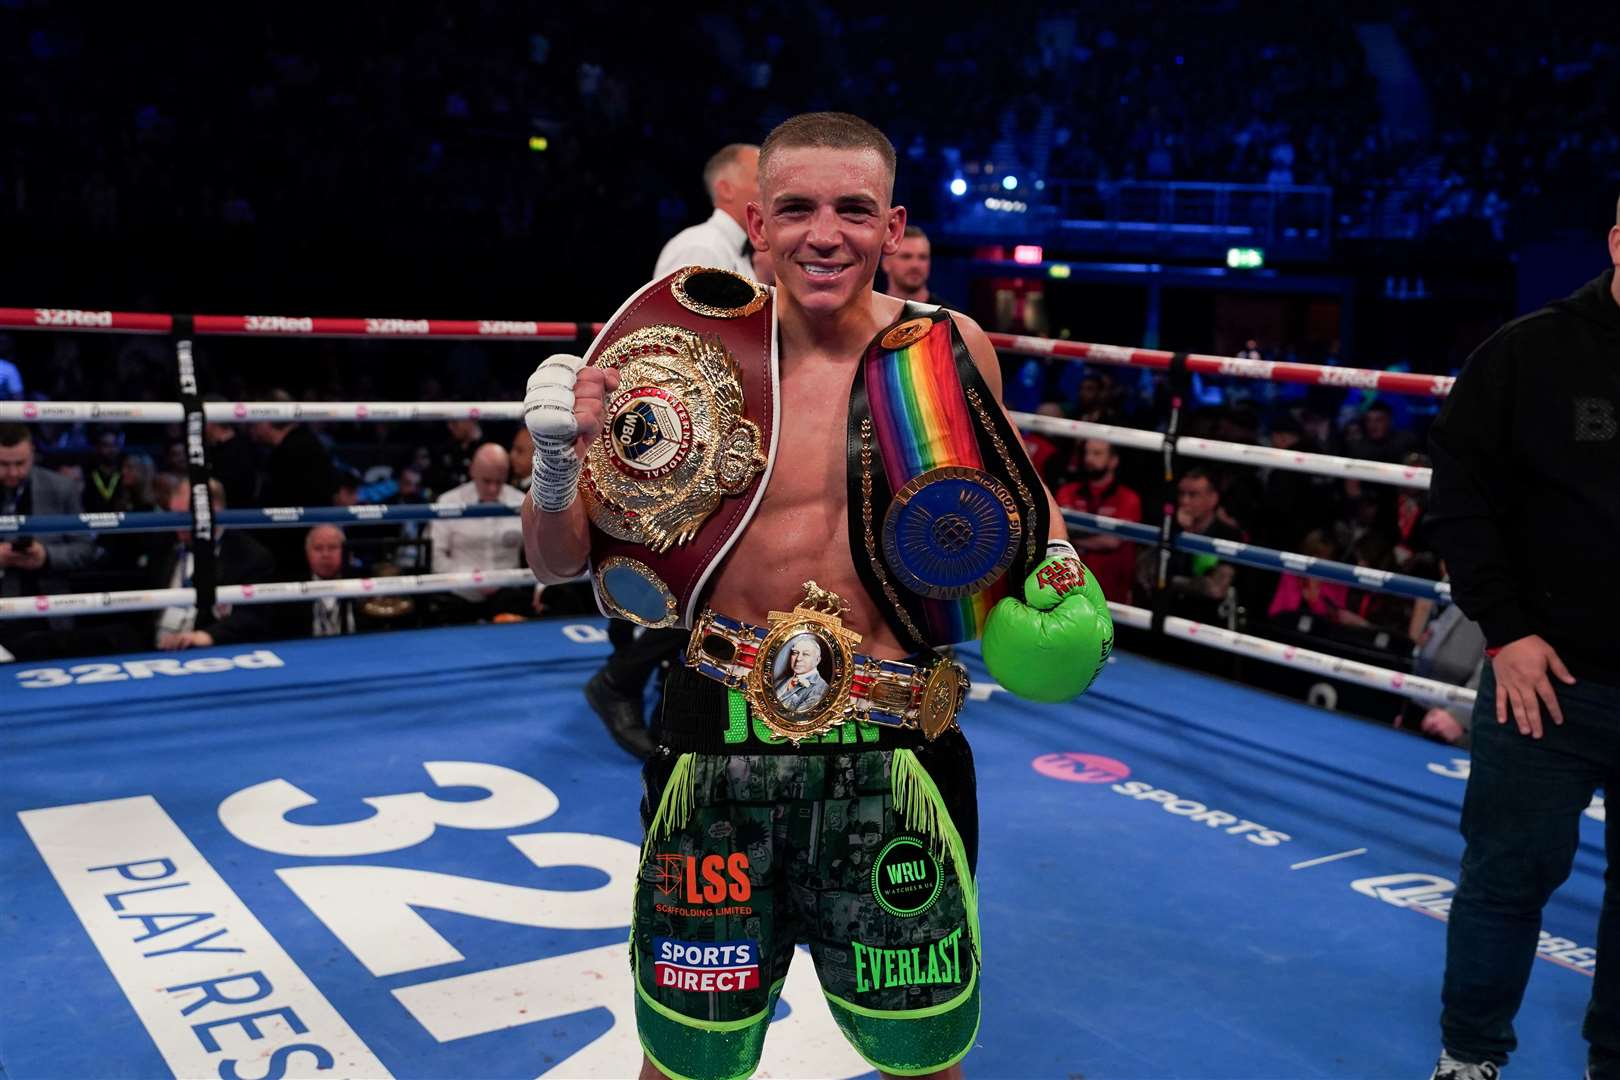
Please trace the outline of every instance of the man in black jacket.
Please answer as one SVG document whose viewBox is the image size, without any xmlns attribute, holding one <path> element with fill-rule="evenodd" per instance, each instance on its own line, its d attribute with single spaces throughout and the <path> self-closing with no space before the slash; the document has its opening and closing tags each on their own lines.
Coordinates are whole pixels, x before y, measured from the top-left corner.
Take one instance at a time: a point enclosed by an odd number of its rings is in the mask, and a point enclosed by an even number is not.
<svg viewBox="0 0 1620 1080">
<path fill-rule="evenodd" d="M 268 605 L 274 638 L 281 639 L 337 636 L 356 633 L 355 601 L 349 597 L 326 596 L 307 601 L 291 601 Z M 307 569 L 297 580 L 310 582 L 335 581 L 348 576 L 344 531 L 335 525 L 323 524 L 312 527 L 305 537 L 304 552 Z"/>
<path fill-rule="evenodd" d="M 338 479 L 330 454 L 317 435 L 302 423 L 287 421 L 256 421 L 250 428 L 252 440 L 270 448 L 266 471 L 259 494 L 259 504 L 268 507 L 325 507 L 333 505 Z M 264 545 L 275 559 L 274 580 L 301 580 L 305 571 L 303 544 L 306 530 L 298 528 L 280 528 L 266 531 Z M 291 398 L 283 389 L 270 391 L 269 400 L 291 404 Z"/>
<path fill-rule="evenodd" d="M 1483 628 L 1491 661 L 1482 673 L 1474 714 L 1471 770 L 1461 819 L 1466 848 L 1450 914 L 1441 1024 L 1444 1050 L 1435 1078 L 1494 1078 L 1516 1044 L 1513 1026 L 1538 945 L 1542 907 L 1573 866 L 1581 814 L 1600 785 L 1614 791 L 1620 778 L 1620 654 L 1611 625 L 1620 596 L 1620 282 L 1612 269 L 1568 297 L 1502 328 L 1471 356 L 1430 435 L 1434 467 L 1430 511 L 1434 542 L 1449 566 L 1456 603 Z M 1620 929 L 1620 889 L 1608 888 L 1602 907 L 1593 993 L 1584 1028 L 1592 1079 L 1620 1078 Z M 1612 262 L 1620 266 L 1620 214 L 1607 242 Z M 1610 834 L 1610 874 L 1615 873 L 1615 834 Z"/>
</svg>

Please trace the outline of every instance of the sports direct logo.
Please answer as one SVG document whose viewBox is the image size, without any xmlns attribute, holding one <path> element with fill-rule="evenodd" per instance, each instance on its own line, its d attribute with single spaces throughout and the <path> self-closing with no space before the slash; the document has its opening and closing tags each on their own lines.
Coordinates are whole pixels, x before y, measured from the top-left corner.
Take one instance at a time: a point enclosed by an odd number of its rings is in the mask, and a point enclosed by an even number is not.
<svg viewBox="0 0 1620 1080">
<path fill-rule="evenodd" d="M 1033 760 L 1032 766 L 1036 771 L 1049 778 L 1080 783 L 1117 783 L 1130 777 L 1131 769 L 1121 761 L 1100 755 L 1069 752 L 1046 754 Z"/>
<path fill-rule="evenodd" d="M 754 940 L 710 943 L 690 943 L 659 937 L 654 939 L 655 969 L 655 986 L 688 991 L 726 993 L 759 988 L 758 946 Z"/>
</svg>

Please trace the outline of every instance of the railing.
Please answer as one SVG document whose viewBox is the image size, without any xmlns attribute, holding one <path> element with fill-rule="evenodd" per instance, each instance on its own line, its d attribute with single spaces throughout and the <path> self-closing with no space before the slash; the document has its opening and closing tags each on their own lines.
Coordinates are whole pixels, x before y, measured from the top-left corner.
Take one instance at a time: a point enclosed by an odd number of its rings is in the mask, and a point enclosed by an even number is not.
<svg viewBox="0 0 1620 1080">
<path fill-rule="evenodd" d="M 1222 254 L 1230 247 L 1253 247 L 1285 257 L 1327 256 L 1331 247 L 1334 206 L 1332 188 L 1312 186 L 1140 181 L 1116 182 L 1054 179 L 1046 182 L 1045 205 L 1057 218 L 1056 234 L 1068 248 L 1203 255 Z"/>
</svg>

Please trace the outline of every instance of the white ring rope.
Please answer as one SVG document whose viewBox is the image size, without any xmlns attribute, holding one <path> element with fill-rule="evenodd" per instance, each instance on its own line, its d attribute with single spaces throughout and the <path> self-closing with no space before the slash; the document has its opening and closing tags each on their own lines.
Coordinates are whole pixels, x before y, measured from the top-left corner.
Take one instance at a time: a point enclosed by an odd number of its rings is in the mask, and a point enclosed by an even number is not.
<svg viewBox="0 0 1620 1080">
<path fill-rule="evenodd" d="M 247 605 L 275 603 L 331 597 L 370 597 L 421 594 L 472 588 L 528 587 L 538 584 L 527 567 L 480 571 L 221 586 L 216 589 L 216 604 Z M 30 618 L 64 614 L 88 614 L 195 606 L 195 590 L 190 588 L 61 594 L 0 599 L 0 619 Z"/>
<path fill-rule="evenodd" d="M 1175 616 L 1166 616 L 1164 623 L 1165 635 L 1286 667 L 1316 672 L 1375 689 L 1398 694 L 1423 703 L 1447 706 L 1472 707 L 1477 693 L 1468 688 L 1375 666 Z M 1146 609 L 1109 601 L 1109 607 L 1116 624 L 1151 631 L 1152 613 Z"/>
<path fill-rule="evenodd" d="M 1426 467 L 1398 465 L 1363 459 L 1182 436 L 1176 440 L 1176 453 L 1182 456 L 1382 483 L 1423 490 L 1430 486 L 1432 470 Z M 1165 441 L 1163 433 L 1032 414 L 1013 412 L 1010 416 L 1021 428 L 1065 437 L 1098 439 L 1119 446 L 1149 451 L 1161 451 Z"/>
</svg>

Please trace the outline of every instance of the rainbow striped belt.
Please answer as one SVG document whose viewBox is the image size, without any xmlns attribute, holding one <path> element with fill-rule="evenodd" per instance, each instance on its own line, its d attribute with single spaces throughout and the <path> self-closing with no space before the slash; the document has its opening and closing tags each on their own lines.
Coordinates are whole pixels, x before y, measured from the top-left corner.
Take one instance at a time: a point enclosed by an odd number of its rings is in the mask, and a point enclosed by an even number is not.
<svg viewBox="0 0 1620 1080">
<path fill-rule="evenodd" d="M 920 645 L 939 645 L 978 638 L 991 608 L 1007 591 L 1008 577 L 1020 582 L 1038 563 L 1049 521 L 1044 492 L 1017 436 L 984 383 L 948 313 L 907 304 L 900 321 L 881 334 L 864 355 L 851 396 L 849 473 L 852 555 L 871 593 L 887 601 L 885 616 L 900 637 Z"/>
</svg>

